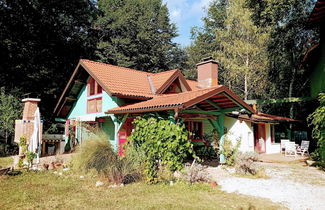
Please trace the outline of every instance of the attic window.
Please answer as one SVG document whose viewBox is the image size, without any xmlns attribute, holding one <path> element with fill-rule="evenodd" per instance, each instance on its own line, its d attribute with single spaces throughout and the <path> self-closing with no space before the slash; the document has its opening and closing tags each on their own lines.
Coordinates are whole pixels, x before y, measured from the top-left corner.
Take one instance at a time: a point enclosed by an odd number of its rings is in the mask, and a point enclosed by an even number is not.
<svg viewBox="0 0 325 210">
<path fill-rule="evenodd" d="M 102 93 L 102 87 L 92 78 L 90 78 L 88 82 L 88 96 L 90 96 L 100 94 Z"/>
</svg>

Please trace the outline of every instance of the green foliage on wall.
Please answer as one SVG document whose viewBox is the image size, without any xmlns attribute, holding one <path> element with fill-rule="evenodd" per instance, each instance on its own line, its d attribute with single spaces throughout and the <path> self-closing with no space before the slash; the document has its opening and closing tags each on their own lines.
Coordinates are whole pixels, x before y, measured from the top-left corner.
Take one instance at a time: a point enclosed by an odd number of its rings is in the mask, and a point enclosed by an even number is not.
<svg viewBox="0 0 325 210">
<path fill-rule="evenodd" d="M 147 117 L 137 117 L 134 121 L 135 129 L 129 139 L 132 145 L 137 149 L 144 152 L 145 156 L 145 171 L 148 182 L 156 182 L 158 177 L 158 171 L 160 166 L 166 166 L 170 171 L 181 170 L 183 167 L 183 163 L 188 156 L 193 154 L 193 147 L 188 137 L 188 132 L 185 128 L 185 126 L 178 123 L 174 123 L 168 120 L 154 118 L 154 117 L 149 116 Z"/>
<path fill-rule="evenodd" d="M 312 134 L 313 138 L 317 139 L 318 143 L 318 147 L 314 153 L 313 155 L 314 159 L 323 163 L 325 169 L 325 93 L 321 93 L 320 95 L 319 93 L 319 98 L 320 106 L 311 114 L 308 116 L 309 125 L 313 127 Z"/>
</svg>

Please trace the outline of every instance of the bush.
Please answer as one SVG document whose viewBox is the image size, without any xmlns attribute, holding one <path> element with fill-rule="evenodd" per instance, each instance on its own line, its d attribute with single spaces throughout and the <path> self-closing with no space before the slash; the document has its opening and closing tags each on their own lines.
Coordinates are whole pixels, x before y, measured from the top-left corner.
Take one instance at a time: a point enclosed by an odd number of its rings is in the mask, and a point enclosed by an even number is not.
<svg viewBox="0 0 325 210">
<path fill-rule="evenodd" d="M 307 119 L 309 123 L 309 126 L 313 126 L 312 135 L 313 139 L 317 139 L 317 143 L 318 147 L 314 153 L 312 154 L 312 158 L 320 164 L 318 165 L 325 165 L 325 93 L 320 93 L 319 98 L 320 105 L 313 113 L 309 115 Z"/>
<path fill-rule="evenodd" d="M 241 174 L 248 174 L 255 175 L 258 173 L 259 169 L 255 162 L 258 160 L 258 156 L 256 153 L 252 152 L 248 152 L 244 153 L 240 152 L 237 155 L 235 165 L 235 167 L 236 173 Z"/>
<path fill-rule="evenodd" d="M 158 176 L 159 167 L 167 167 L 171 171 L 181 170 L 183 167 L 183 163 L 187 157 L 193 153 L 193 146 L 188 138 L 188 132 L 185 128 L 185 126 L 179 123 L 175 123 L 169 120 L 157 119 L 151 116 L 137 117 L 134 121 L 135 129 L 129 139 L 130 144 L 138 151 L 142 152 L 144 155 L 144 162 L 145 170 L 144 170 L 148 182 L 158 182 Z"/>
<path fill-rule="evenodd" d="M 133 156 L 119 157 L 117 153 L 113 150 L 108 140 L 108 138 L 103 132 L 98 132 L 85 140 L 85 142 L 77 149 L 77 153 L 73 158 L 72 163 L 74 168 L 81 171 L 88 172 L 95 169 L 99 175 L 102 175 L 110 181 L 116 184 L 127 183 L 134 181 L 140 177 L 139 170 L 133 160 Z"/>
<path fill-rule="evenodd" d="M 229 166 L 234 166 L 235 164 L 236 159 L 237 155 L 240 145 L 240 139 L 237 140 L 236 145 L 233 145 L 232 142 L 227 135 L 225 135 L 224 140 L 224 144 L 222 150 L 220 150 L 219 154 L 224 154 L 225 158 L 225 164 Z"/>
<path fill-rule="evenodd" d="M 185 170 L 184 177 L 186 180 L 187 181 L 191 183 L 200 182 L 207 182 L 209 181 L 208 174 L 205 169 L 206 169 L 206 166 L 199 164 L 194 161 L 192 164 L 192 165 L 186 167 Z"/>
</svg>

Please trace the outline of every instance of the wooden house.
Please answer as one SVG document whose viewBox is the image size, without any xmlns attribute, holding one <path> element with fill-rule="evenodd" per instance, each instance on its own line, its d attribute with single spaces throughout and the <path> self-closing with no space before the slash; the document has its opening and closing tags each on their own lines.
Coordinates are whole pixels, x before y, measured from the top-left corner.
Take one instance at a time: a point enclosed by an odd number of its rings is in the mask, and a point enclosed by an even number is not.
<svg viewBox="0 0 325 210">
<path fill-rule="evenodd" d="M 133 128 L 132 121 L 134 117 L 147 113 L 155 113 L 159 115 L 167 115 L 171 117 L 183 119 L 187 128 L 192 134 L 190 138 L 195 145 L 201 144 L 205 134 L 210 134 L 214 131 L 218 132 L 220 140 L 219 144 L 222 147 L 226 133 L 232 141 L 241 140 L 240 151 L 256 151 L 264 153 L 280 152 L 280 145 L 272 145 L 272 125 L 284 121 L 291 119 L 258 113 L 250 106 L 225 86 L 218 84 L 218 63 L 211 59 L 207 59 L 197 65 L 198 77 L 197 81 L 186 80 L 181 71 L 177 69 L 156 73 L 152 73 L 81 59 L 78 64 L 56 105 L 54 112 L 56 118 L 66 121 L 66 136 L 73 135 L 76 141 L 82 143 L 89 134 L 83 125 L 97 127 L 106 132 L 112 145 L 121 152 L 121 147 L 131 133 Z M 225 161 L 221 155 L 221 162 Z"/>
</svg>

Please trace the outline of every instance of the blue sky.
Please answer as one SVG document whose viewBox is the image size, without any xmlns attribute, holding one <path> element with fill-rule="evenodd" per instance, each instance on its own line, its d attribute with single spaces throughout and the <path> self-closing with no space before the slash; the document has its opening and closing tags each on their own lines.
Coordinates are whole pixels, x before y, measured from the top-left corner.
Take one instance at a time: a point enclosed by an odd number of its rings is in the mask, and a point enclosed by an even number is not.
<svg viewBox="0 0 325 210">
<path fill-rule="evenodd" d="M 202 19 L 205 15 L 208 7 L 211 0 L 163 0 L 163 3 L 166 3 L 169 11 L 171 22 L 175 23 L 177 27 L 179 36 L 173 40 L 177 43 L 181 44 L 181 46 L 187 46 L 191 43 L 190 36 L 190 31 L 193 26 L 199 26 L 199 27 L 203 25 Z"/>
</svg>

